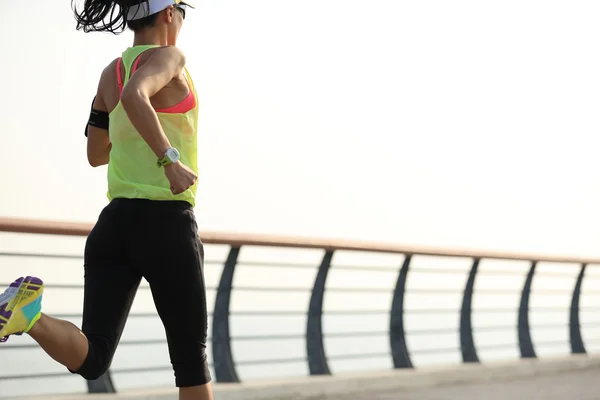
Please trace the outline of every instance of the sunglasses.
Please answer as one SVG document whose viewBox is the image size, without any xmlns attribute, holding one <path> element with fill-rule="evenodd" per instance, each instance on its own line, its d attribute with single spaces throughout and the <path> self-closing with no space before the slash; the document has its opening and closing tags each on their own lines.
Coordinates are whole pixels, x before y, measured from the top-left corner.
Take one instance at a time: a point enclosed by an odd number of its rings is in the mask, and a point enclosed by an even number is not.
<svg viewBox="0 0 600 400">
<path fill-rule="evenodd" d="M 186 11 L 187 5 L 183 4 L 178 4 L 174 5 L 174 7 L 181 11 L 181 12 L 183 16 L 184 21 L 186 16 Z"/>
</svg>

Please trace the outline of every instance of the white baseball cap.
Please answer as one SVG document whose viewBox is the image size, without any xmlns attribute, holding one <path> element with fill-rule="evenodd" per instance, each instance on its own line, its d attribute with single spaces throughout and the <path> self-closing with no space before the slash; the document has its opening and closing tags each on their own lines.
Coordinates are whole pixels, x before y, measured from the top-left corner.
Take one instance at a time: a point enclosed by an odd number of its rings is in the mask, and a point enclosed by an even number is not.
<svg viewBox="0 0 600 400">
<path fill-rule="evenodd" d="M 132 21 L 141 19 L 162 11 L 171 5 L 175 5 L 186 6 L 191 8 L 195 8 L 193 4 L 188 1 L 178 0 L 146 0 L 148 1 L 143 1 L 139 4 L 134 5 L 129 8 L 127 15 L 127 20 Z"/>
</svg>

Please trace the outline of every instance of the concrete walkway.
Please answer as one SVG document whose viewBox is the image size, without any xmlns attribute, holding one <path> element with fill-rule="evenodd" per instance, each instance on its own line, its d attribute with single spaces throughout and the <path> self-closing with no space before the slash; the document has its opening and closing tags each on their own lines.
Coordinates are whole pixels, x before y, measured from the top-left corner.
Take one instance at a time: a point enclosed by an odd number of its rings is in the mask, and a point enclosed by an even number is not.
<svg viewBox="0 0 600 400">
<path fill-rule="evenodd" d="M 490 382 L 486 383 L 450 385 L 429 389 L 419 389 L 407 391 L 398 390 L 391 392 L 381 392 L 362 395 L 358 397 L 352 395 L 328 397 L 327 400 L 600 400 L 600 369 L 594 370 L 562 373 L 556 375 L 532 377 L 521 379 L 512 379 L 499 382 Z"/>
<path fill-rule="evenodd" d="M 575 356 L 558 359 L 526 360 L 504 363 L 474 364 L 432 369 L 380 371 L 376 373 L 325 377 L 311 377 L 275 382 L 255 382 L 240 384 L 218 384 L 214 386 L 215 400 L 460 400 L 600 400 L 600 356 Z M 88 395 L 41 397 L 34 398 L 40 400 L 177 400 L 177 393 L 173 388 L 106 395 Z"/>
</svg>

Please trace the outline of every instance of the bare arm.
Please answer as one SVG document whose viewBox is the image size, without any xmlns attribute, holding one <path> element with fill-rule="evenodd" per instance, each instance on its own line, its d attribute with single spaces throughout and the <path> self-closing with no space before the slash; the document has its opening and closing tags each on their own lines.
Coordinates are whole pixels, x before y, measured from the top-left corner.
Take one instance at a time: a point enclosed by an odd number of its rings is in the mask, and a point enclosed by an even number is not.
<svg viewBox="0 0 600 400">
<path fill-rule="evenodd" d="M 163 158 L 165 153 L 171 146 L 169 141 L 162 128 L 157 115 L 149 100 L 172 80 L 180 74 L 185 64 L 185 58 L 182 52 L 176 47 L 164 47 L 156 50 L 150 55 L 148 60 L 133 75 L 124 88 L 122 93 L 121 102 L 131 122 L 158 158 Z"/>
</svg>

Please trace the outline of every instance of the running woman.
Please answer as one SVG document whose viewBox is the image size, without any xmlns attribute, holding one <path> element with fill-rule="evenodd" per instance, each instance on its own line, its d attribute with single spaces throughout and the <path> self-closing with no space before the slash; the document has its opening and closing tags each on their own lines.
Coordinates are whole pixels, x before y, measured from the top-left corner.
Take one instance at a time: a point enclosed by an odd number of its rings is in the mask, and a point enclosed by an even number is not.
<svg viewBox="0 0 600 400">
<path fill-rule="evenodd" d="M 81 10 L 74 9 L 78 30 L 120 33 L 127 27 L 134 32 L 133 44 L 105 68 L 101 76 L 86 129 L 88 159 L 92 166 L 108 164 L 108 204 L 102 211 L 86 242 L 84 257 L 84 296 L 82 328 L 42 313 L 41 304 L 44 283 L 37 277 L 18 278 L 0 297 L 0 337 L 5 342 L 11 335 L 27 333 L 55 360 L 72 372 L 90 380 L 100 377 L 110 366 L 141 279 L 145 278 L 149 283 L 155 305 L 165 328 L 170 357 L 180 400 L 212 400 L 211 379 L 206 358 L 207 326 L 206 292 L 203 273 L 204 252 L 193 209 L 196 198 L 198 105 L 196 90 L 185 66 L 186 59 L 176 42 L 190 4 L 181 0 L 86 0 Z"/>
</svg>

